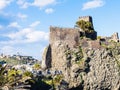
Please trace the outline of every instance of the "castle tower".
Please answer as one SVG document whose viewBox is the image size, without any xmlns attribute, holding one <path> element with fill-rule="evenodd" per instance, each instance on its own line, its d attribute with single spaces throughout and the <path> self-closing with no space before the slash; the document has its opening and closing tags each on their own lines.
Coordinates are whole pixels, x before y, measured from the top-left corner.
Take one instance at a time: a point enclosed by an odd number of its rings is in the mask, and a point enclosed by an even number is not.
<svg viewBox="0 0 120 90">
<path fill-rule="evenodd" d="M 84 21 L 91 22 L 93 29 L 94 29 L 92 18 L 91 16 L 82 16 L 78 18 L 78 21 L 83 20 Z"/>
<path fill-rule="evenodd" d="M 92 23 L 93 25 L 92 18 L 91 16 L 82 16 L 78 18 L 80 19 L 78 20 L 88 21 Z"/>
<path fill-rule="evenodd" d="M 86 32 L 79 27 L 79 31 L 83 33 L 83 36 L 84 34 L 87 38 L 96 39 L 97 37 L 97 32 L 95 31 L 91 33 L 87 32 Z M 94 28 L 92 18 L 91 16 L 81 16 L 83 17 L 79 17 L 78 21 L 84 20 L 82 21 L 90 22 L 92 26 L 92 30 L 94 30 Z M 83 26 L 84 26 L 84 25 L 83 24 Z"/>
</svg>

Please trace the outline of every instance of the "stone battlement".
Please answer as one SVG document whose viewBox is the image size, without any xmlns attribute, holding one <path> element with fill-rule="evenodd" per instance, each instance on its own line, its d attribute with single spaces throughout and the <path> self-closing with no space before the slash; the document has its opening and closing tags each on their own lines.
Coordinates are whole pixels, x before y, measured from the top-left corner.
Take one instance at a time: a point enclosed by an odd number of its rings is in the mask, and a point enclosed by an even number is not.
<svg viewBox="0 0 120 90">
<path fill-rule="evenodd" d="M 92 17 L 90 16 L 82 16 L 78 18 L 80 19 L 78 20 L 90 21 L 88 22 L 94 23 L 92 21 Z"/>
</svg>

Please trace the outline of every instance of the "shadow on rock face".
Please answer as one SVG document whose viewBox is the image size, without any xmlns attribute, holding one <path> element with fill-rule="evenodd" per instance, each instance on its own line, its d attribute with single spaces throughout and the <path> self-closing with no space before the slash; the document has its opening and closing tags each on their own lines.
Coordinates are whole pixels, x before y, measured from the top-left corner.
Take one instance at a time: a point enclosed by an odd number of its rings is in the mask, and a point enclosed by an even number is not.
<svg viewBox="0 0 120 90">
<path fill-rule="evenodd" d="M 81 85 L 79 86 L 74 88 L 68 89 L 71 90 L 83 90 L 83 86 Z"/>
</svg>

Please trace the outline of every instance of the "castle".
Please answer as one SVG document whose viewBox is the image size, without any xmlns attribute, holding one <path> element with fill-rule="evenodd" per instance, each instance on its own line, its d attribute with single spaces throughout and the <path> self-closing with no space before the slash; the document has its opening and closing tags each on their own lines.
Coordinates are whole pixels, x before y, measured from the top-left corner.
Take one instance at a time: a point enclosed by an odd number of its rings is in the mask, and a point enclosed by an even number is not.
<svg viewBox="0 0 120 90">
<path fill-rule="evenodd" d="M 45 52 L 43 56 L 44 61 L 43 63 L 45 67 L 49 68 L 51 66 L 50 64 L 51 62 L 52 66 L 57 67 L 60 65 L 57 63 L 55 62 L 57 62 L 57 58 L 60 58 L 58 57 L 56 58 L 52 57 L 52 64 L 51 61 L 51 56 L 58 56 L 56 55 L 60 52 L 58 51 L 60 50 L 54 48 L 57 47 L 61 46 L 61 44 L 67 45 L 67 47 L 71 48 L 75 48 L 77 46 L 81 44 L 83 46 L 81 47 L 92 48 L 97 48 L 95 49 L 101 48 L 100 44 L 102 43 L 100 42 L 105 42 L 105 43 L 110 41 L 111 40 L 116 41 L 114 42 L 119 42 L 119 40 L 118 33 L 114 33 L 111 37 L 102 37 L 99 39 L 97 39 L 97 33 L 96 31 L 89 33 L 85 33 L 84 31 L 80 31 L 80 29 L 78 28 L 68 28 L 52 27 L 51 25 L 50 30 L 50 43 L 48 47 L 47 46 L 47 50 L 45 50 Z M 86 16 L 82 17 L 78 17 L 80 18 L 77 20 L 82 20 L 91 22 L 93 25 L 92 21 L 92 17 L 90 16 Z M 56 52 L 57 52 L 58 52 L 57 54 Z M 82 39 L 83 38 L 85 39 Z"/>
<path fill-rule="evenodd" d="M 81 85 L 83 80 L 85 81 L 84 85 L 88 85 L 85 78 L 82 76 L 85 76 L 84 74 L 90 72 L 89 76 L 86 76 L 87 78 L 91 78 L 87 81 L 93 80 L 90 75 L 92 72 L 93 74 L 94 77 L 94 73 L 95 71 L 95 73 L 99 76 L 99 75 L 103 76 L 104 72 L 102 75 L 101 72 L 97 72 L 96 71 L 99 71 L 99 68 L 102 71 L 106 69 L 107 67 L 107 65 L 101 62 L 106 62 L 107 60 L 110 62 L 114 60 L 116 59 L 111 58 L 107 58 L 107 57 L 111 57 L 112 55 L 108 53 L 105 53 L 108 51 L 106 51 L 108 47 L 108 46 L 112 46 L 112 43 L 114 46 L 114 42 L 108 42 L 111 40 L 118 42 L 119 40 L 118 33 L 114 33 L 111 37 L 100 37 L 100 39 L 98 39 L 97 33 L 94 29 L 93 32 L 86 32 L 79 27 L 79 28 L 70 28 L 52 27 L 51 25 L 50 30 L 50 36 L 49 45 L 44 51 L 42 59 L 42 65 L 41 65 L 43 69 L 48 69 L 52 71 L 57 71 L 57 70 L 61 71 L 64 77 L 64 79 L 68 84 L 69 82 L 69 88 L 76 87 L 80 85 Z M 87 21 L 92 23 L 92 25 L 93 25 L 91 16 L 86 16 L 82 17 L 78 17 L 80 18 L 77 20 L 82 20 Z M 92 65 L 95 69 L 91 69 L 88 65 Z M 98 76 L 98 80 L 99 81 L 94 81 L 96 82 L 100 81 Z M 106 71 L 109 72 L 108 68 Z M 92 70 L 94 71 L 94 72 L 93 72 L 89 71 Z M 106 77 L 106 72 L 104 76 Z M 89 89 L 91 90 L 95 90 L 95 89 Z M 99 62 L 97 65 L 96 62 Z M 100 68 L 102 65 L 103 68 Z M 84 89 L 80 89 L 78 90 L 82 90 Z M 63 89 L 60 89 L 60 90 L 64 90 Z M 64 89 L 65 90 L 67 90 L 68 89 Z M 97 88 L 96 90 L 99 90 Z M 93 63 L 88 63 L 91 62 Z M 115 64 L 110 64 L 113 65 Z M 98 67 L 97 69 L 95 68 Z M 97 79 L 93 79 L 96 80 L 97 80 Z M 90 86 L 91 88 L 91 83 Z M 110 59 L 114 59 L 112 60 Z M 111 81 L 113 81 L 112 79 Z M 103 82 L 102 80 L 101 82 Z M 84 90 L 86 90 L 85 88 Z M 101 78 L 100 79 L 101 81 Z"/>
<path fill-rule="evenodd" d="M 69 42 L 68 39 L 71 40 L 73 39 L 74 41 L 73 37 L 74 39 L 74 36 L 77 41 L 77 38 L 81 37 L 85 37 L 84 36 L 93 40 L 97 39 L 97 32 L 96 31 L 90 32 L 86 32 L 79 27 L 80 28 L 67 28 L 53 27 L 51 25 L 50 30 L 50 39 L 53 39 L 49 41 L 52 42 L 55 40 L 61 40 L 65 42 L 65 41 L 68 42 Z M 93 23 L 92 18 L 91 16 L 82 16 L 84 17 L 79 17 L 78 21 L 82 20 L 85 21 L 91 22 L 91 23 L 93 27 Z"/>
</svg>

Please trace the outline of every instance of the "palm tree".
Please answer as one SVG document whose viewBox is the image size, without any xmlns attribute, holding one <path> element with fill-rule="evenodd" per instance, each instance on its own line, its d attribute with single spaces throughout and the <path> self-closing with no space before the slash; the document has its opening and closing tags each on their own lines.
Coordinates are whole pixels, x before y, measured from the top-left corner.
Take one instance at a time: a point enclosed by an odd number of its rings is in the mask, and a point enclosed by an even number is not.
<svg viewBox="0 0 120 90">
<path fill-rule="evenodd" d="M 8 81 L 9 85 L 14 85 L 20 82 L 18 81 L 21 79 L 20 75 L 20 71 L 13 68 L 14 69 L 9 70 L 7 76 Z"/>
<path fill-rule="evenodd" d="M 6 72 L 6 66 L 8 65 L 4 66 L 0 65 L 0 87 L 4 86 L 6 82 L 7 82 L 6 77 L 4 74 L 5 70 Z"/>
</svg>

